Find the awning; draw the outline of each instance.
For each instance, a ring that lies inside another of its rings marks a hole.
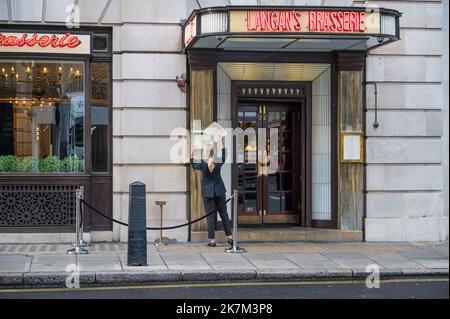
[[[349,51],[367,51],[382,45],[399,40],[399,18],[401,14],[397,11],[383,8],[347,7],[262,7],[228,6],[224,7],[205,8],[193,11],[183,26],[183,39],[185,49],[212,49],[238,51],[314,52]]]

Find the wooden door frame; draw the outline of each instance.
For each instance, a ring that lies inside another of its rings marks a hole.
[[[232,123],[233,127],[237,127],[237,110],[239,103],[239,99],[237,95],[238,88],[243,87],[250,87],[254,86],[259,87],[279,86],[289,88],[299,88],[304,90],[304,95],[299,98],[276,97],[272,98],[261,98],[265,101],[271,101],[281,103],[291,102],[298,103],[303,103],[304,107],[301,107],[301,122],[302,136],[300,137],[301,143],[301,166],[300,170],[302,178],[300,187],[301,207],[299,214],[299,225],[306,227],[312,227],[312,205],[311,207],[312,195],[311,171],[312,166],[311,149],[312,149],[311,140],[312,127],[311,123],[312,113],[312,83],[303,81],[294,82],[282,81],[231,81],[231,103]],[[236,163],[233,160],[232,169],[232,188],[236,190],[237,184],[237,171],[235,167]],[[258,98],[254,98],[250,101],[258,102]]]
[[[271,101],[264,103],[266,106],[266,115],[270,112],[288,112],[292,111],[294,115],[298,113],[298,117],[293,119],[294,124],[291,131],[292,135],[292,145],[291,154],[301,155],[298,157],[292,157],[292,192],[293,198],[291,211],[298,211],[296,223],[285,222],[287,224],[291,224],[302,225],[302,209],[301,204],[303,199],[301,195],[304,189],[301,184],[305,173],[303,167],[306,162],[303,158],[303,154],[302,149],[303,139],[305,135],[302,131],[303,126],[301,122],[302,120],[301,116],[302,110],[305,104],[305,98],[300,98],[299,102]],[[269,194],[268,181],[267,175],[263,177],[263,187]],[[263,202],[265,207],[268,209],[268,197],[264,196]],[[264,124],[268,129],[268,119],[267,116],[264,120]],[[266,216],[272,215],[267,210],[267,214],[262,216],[263,222]],[[301,180],[298,184],[297,180],[298,176]],[[271,216],[275,216],[278,214],[274,214]],[[300,159],[297,162],[296,159]]]
[[[273,63],[325,63],[330,65],[331,69],[331,183],[331,211],[332,217],[331,221],[314,221],[306,219],[305,227],[313,227],[339,229],[338,197],[338,122],[339,106],[337,102],[337,95],[338,89],[337,82],[338,78],[337,73],[339,68],[342,68],[342,61],[350,65],[359,64],[359,59],[354,60],[353,55],[357,57],[365,52],[358,52],[346,54],[353,57],[347,61],[341,57],[340,51],[334,52],[287,52],[283,53],[262,51],[257,52],[231,51],[224,51],[205,49],[195,49],[189,48],[186,52],[188,59],[186,66],[189,71],[193,69],[210,68],[216,70],[218,62],[250,62]],[[190,88],[186,95],[188,128],[190,128],[189,118],[190,108]],[[309,194],[309,198],[303,211],[311,211],[311,194]],[[232,110],[234,110],[235,104],[233,81],[232,82]],[[187,207],[189,219],[191,217],[190,198],[188,195]],[[189,169],[187,169],[187,174],[188,188],[187,193],[190,194],[189,182],[191,178]],[[311,100],[311,88],[308,89],[307,102]],[[214,83],[214,96],[217,96],[217,83]],[[232,183],[235,183],[234,176],[232,176]],[[215,114],[214,120],[217,121],[217,115]],[[214,108],[217,109],[217,104],[214,104]],[[307,214],[301,217],[305,219]],[[286,82],[291,84],[296,82]]]

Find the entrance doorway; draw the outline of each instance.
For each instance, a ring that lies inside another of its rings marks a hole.
[[[301,206],[302,154],[301,150],[302,140],[301,123],[302,103],[259,101],[252,102],[240,102],[236,109],[235,120],[235,126],[244,129],[244,137],[241,141],[237,141],[236,149],[241,151],[235,156],[239,157],[234,165],[235,181],[239,193],[238,206],[239,224],[244,225],[265,225],[300,224]],[[253,129],[254,136],[247,135],[248,129]]]

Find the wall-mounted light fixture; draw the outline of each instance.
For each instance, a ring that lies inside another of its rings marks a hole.
[[[377,118],[378,107],[377,94],[378,96],[377,83],[375,82],[365,82],[364,85],[370,84],[374,85],[374,114],[375,112],[374,117],[375,115],[373,126],[375,129],[379,127],[378,119]]]
[[[183,93],[185,93],[187,89],[187,82],[186,75],[184,72],[180,77],[178,76],[176,77],[177,85]]]

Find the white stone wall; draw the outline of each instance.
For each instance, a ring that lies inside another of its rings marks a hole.
[[[403,15],[400,20],[400,41],[372,51],[367,60],[367,80],[378,83],[378,121],[380,125],[376,130],[373,126],[374,118],[374,85],[368,85],[367,90],[367,169],[367,196],[366,241],[436,241],[448,238],[448,205],[445,214],[443,201],[448,201],[448,178],[443,175],[443,165],[445,157],[444,144],[448,144],[448,134],[444,137],[443,128],[446,120],[448,129],[448,115],[443,94],[443,64],[445,60],[443,56],[449,49],[443,43],[444,10],[441,1],[366,1],[360,5],[385,7],[401,11]]]
[[[169,226],[187,222],[187,185],[185,164],[173,163],[170,158],[170,149],[177,142],[170,139],[171,131],[178,127],[186,127],[186,97],[177,86],[176,77],[186,72],[186,57],[182,51],[181,20],[186,18],[189,12],[186,1],[134,0],[115,1],[110,4],[118,6],[114,11],[118,20],[109,22],[114,23],[113,32],[113,92],[113,195],[114,217],[126,221],[128,213],[129,197],[128,185],[134,181],[140,181],[146,184],[147,199],[147,226],[160,226],[159,209],[154,200],[164,200],[168,203],[164,211],[164,225]],[[163,232],[165,236],[184,242],[188,239],[187,227]],[[127,241],[127,228],[115,225],[113,233],[115,240]],[[152,241],[160,235],[158,231],[148,231],[148,240]]]
[[[374,5],[395,9],[403,13],[401,20],[401,41],[375,50],[369,56],[367,62],[367,80],[378,82],[379,129],[372,128],[374,116],[373,86],[367,86],[367,202],[366,239],[370,241],[437,241],[448,237],[448,1],[429,0],[411,1],[292,0],[199,0],[200,6],[237,5],[321,5],[329,6]],[[128,212],[128,184],[136,180],[143,181],[147,186],[148,225],[160,224],[154,200],[167,200],[165,220],[168,226],[186,221],[186,170],[183,164],[171,163],[167,152],[175,142],[168,139],[172,128],[186,126],[186,96],[177,87],[175,78],[186,71],[186,58],[182,51],[181,23],[197,5],[197,0],[78,0],[82,25],[105,25],[113,27],[113,217],[126,221]],[[22,0],[0,1],[0,22],[35,24],[62,25],[66,19],[66,6],[75,0],[45,0]],[[113,237],[106,231],[90,237],[108,240],[127,240],[126,228],[114,225]],[[169,236],[183,242],[187,239],[187,228],[166,232]],[[65,241],[60,235],[41,235],[41,241]],[[155,239],[157,233],[149,231],[149,240]],[[221,119],[227,121],[227,114],[221,114]]]

